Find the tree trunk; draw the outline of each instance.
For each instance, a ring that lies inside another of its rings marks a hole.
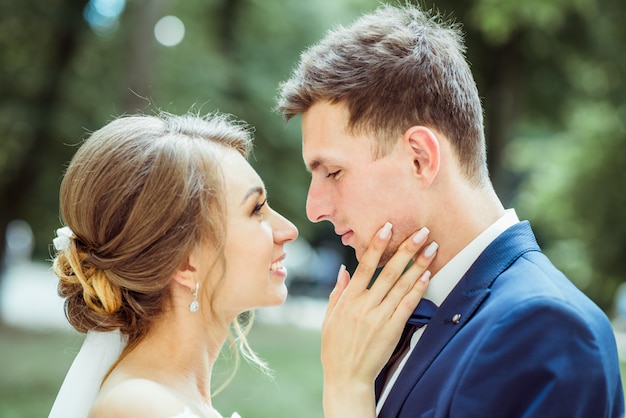
[[[487,156],[489,169],[494,188],[505,206],[509,206],[514,197],[518,180],[505,165],[504,153],[506,146],[511,140],[515,126],[519,119],[521,96],[520,92],[522,59],[518,48],[518,44],[515,40],[511,41],[495,50],[490,55],[492,66],[490,70],[491,76],[486,87],[485,97],[486,129],[488,152]]]
[[[153,73],[157,64],[156,55],[156,42],[153,34],[155,25],[161,16],[163,0],[136,0],[128,3],[127,17],[129,21],[128,28],[127,68],[128,80],[122,93],[122,105],[125,112],[130,113],[140,112],[149,107],[151,103]]]
[[[82,13],[87,1],[83,0],[67,0],[61,3],[55,2],[50,5],[58,4],[57,10],[46,10],[48,16],[28,15],[20,16],[20,19],[40,21],[47,19],[55,19],[51,36],[54,41],[51,48],[41,48],[41,52],[49,54],[49,58],[41,61],[46,63],[46,67],[38,70],[45,74],[35,93],[25,100],[17,91],[9,98],[17,103],[24,101],[29,113],[28,125],[32,126],[30,138],[21,138],[24,146],[19,162],[13,164],[15,168],[9,178],[0,185],[0,259],[0,278],[2,276],[6,251],[6,229],[9,222],[20,217],[25,198],[32,193],[39,167],[38,161],[46,156],[46,151],[49,147],[55,112],[62,86],[62,77],[76,53],[81,34],[86,26],[83,19]],[[23,5],[22,11],[30,10],[27,6]]]

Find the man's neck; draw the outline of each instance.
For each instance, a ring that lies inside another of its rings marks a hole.
[[[434,275],[450,260],[491,225],[504,215],[505,209],[492,188],[487,190],[470,188],[461,189],[455,192],[455,196],[450,196],[433,214],[432,222],[428,225],[431,230],[431,239],[437,241],[439,245],[438,253],[430,269]]]

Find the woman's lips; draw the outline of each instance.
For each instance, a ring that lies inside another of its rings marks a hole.
[[[270,267],[270,270],[277,270],[283,268],[282,262],[280,261],[275,261],[277,262],[273,262]]]
[[[283,254],[277,259],[271,263],[270,268],[270,273],[275,274],[286,277],[287,273],[287,269],[283,266],[282,262],[285,258],[287,254]]]

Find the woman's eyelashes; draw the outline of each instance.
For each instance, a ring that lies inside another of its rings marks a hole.
[[[266,205],[267,201],[267,199],[266,199],[261,202],[256,204],[254,207],[252,214],[254,215],[261,216],[263,215],[262,210],[265,205]]]

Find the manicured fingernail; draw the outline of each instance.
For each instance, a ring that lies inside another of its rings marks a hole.
[[[384,240],[390,237],[392,228],[392,224],[388,222],[386,222],[384,226],[379,233],[379,238],[383,239]]]
[[[341,264],[337,277],[337,281],[341,280],[340,279],[343,275],[346,269],[346,266],[343,264]]]
[[[428,270],[426,270],[421,276],[419,280],[423,282],[428,282],[431,276],[431,272]]]
[[[424,256],[428,258],[432,257],[436,252],[438,248],[438,244],[437,243],[433,241],[433,242],[428,245],[428,246],[424,251]]]
[[[423,243],[430,232],[428,228],[424,227],[414,234],[413,238],[413,242],[418,245]]]

